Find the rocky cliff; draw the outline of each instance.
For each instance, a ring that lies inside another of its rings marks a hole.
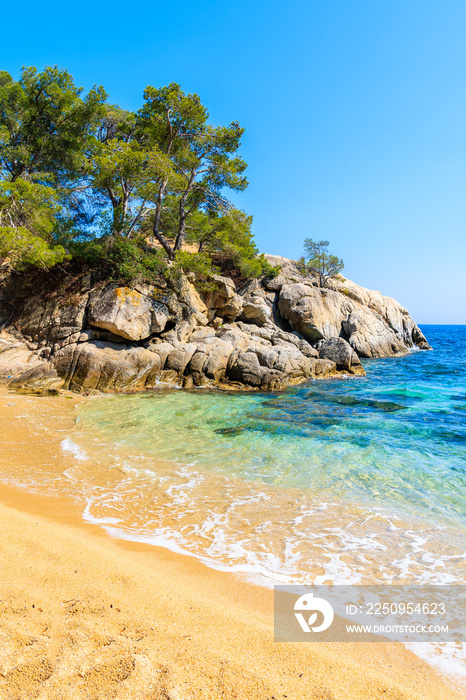
[[[0,381],[18,390],[45,393],[65,388],[78,392],[107,391],[135,391],[167,385],[276,390],[311,379],[344,373],[364,374],[360,359],[402,354],[414,347],[429,349],[427,341],[405,308],[389,297],[363,288],[341,277],[331,280],[325,289],[319,288],[315,279],[302,276],[296,262],[276,256],[267,256],[272,265],[281,267],[280,275],[272,280],[251,280],[237,287],[231,278],[216,276],[214,289],[204,293],[193,277],[186,277],[171,283],[160,281],[155,284],[126,287],[104,281],[94,285],[91,276],[56,275],[46,283],[3,271],[0,284]]]

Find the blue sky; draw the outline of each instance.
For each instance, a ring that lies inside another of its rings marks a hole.
[[[395,297],[408,308],[419,323],[466,323],[466,40],[466,3],[462,0],[336,0],[329,2],[313,0],[215,2],[211,0],[125,3],[116,0],[106,6],[86,0],[68,5],[54,1],[44,4],[28,2],[3,7],[0,66],[17,78],[21,65],[57,65],[70,69],[79,85],[103,84],[111,101],[131,110],[140,106],[144,86],[179,82],[186,92],[197,92],[208,108],[213,122],[226,124],[236,118],[246,129],[241,152],[248,164],[249,190],[235,197],[235,203],[253,214],[256,239],[261,251],[293,257],[301,256],[304,236],[329,239],[332,251],[344,258],[346,277]]]

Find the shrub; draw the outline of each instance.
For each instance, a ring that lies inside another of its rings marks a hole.
[[[192,273],[195,275],[200,287],[204,291],[208,291],[216,287],[213,279],[214,275],[221,271],[213,264],[211,257],[204,253],[191,253],[184,251],[179,251],[176,255],[173,263],[168,270],[168,276],[179,279],[182,274],[187,274]]]
[[[132,239],[110,236],[88,241],[75,242],[73,245],[75,256],[79,258],[91,269],[96,271],[103,277],[119,282],[130,283],[137,279],[144,282],[153,282],[158,278],[167,276],[168,266],[165,254],[161,250],[148,247],[143,239],[138,238]]]

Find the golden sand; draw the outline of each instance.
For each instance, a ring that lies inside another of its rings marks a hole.
[[[273,642],[273,593],[242,581],[232,574],[212,571],[191,557],[183,557],[159,548],[112,540],[97,527],[82,522],[80,506],[60,495],[46,497],[8,486],[0,487],[1,558],[0,699],[105,700],[115,698],[141,700],[229,699],[288,700],[458,700],[464,696],[450,682],[400,644],[279,644]],[[64,459],[58,445],[64,429],[73,423],[75,399],[25,397],[0,393],[0,469],[24,471],[25,462],[30,470],[51,460]],[[38,432],[33,412],[49,418],[51,431]]]

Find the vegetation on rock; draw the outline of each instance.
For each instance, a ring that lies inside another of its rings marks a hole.
[[[319,282],[321,288],[325,287],[329,279],[339,273],[344,267],[343,260],[329,253],[328,250],[329,242],[324,240],[316,241],[310,238],[305,238],[304,245],[305,253],[304,257],[300,260],[301,268],[303,272],[311,273],[317,275]]]

